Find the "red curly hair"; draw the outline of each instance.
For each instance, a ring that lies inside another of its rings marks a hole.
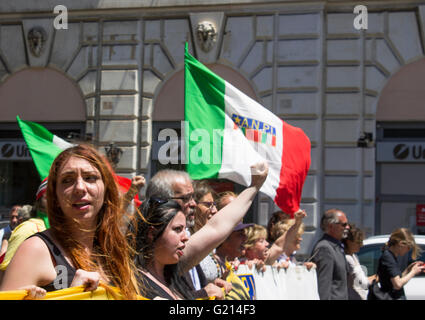
[[[125,299],[136,299],[139,292],[135,274],[135,267],[131,258],[132,248],[129,244],[127,239],[120,229],[124,212],[118,185],[115,180],[111,166],[105,162],[104,157],[95,149],[88,145],[81,144],[62,151],[54,161],[49,172],[47,191],[47,213],[53,235],[70,256],[74,265],[78,269],[90,271],[97,271],[100,265],[112,284],[119,288]],[[67,219],[60,207],[56,190],[58,177],[62,166],[72,157],[80,157],[90,162],[100,172],[105,188],[103,205],[97,215],[96,229],[87,231],[94,231],[93,252],[89,255],[78,240],[69,236],[79,226],[77,221]]]

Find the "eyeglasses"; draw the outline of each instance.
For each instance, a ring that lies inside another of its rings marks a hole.
[[[212,201],[214,202],[199,202],[199,204],[201,204],[205,206],[209,209],[212,209],[213,205],[215,207],[217,207],[216,202]]]
[[[345,223],[337,222],[339,223],[335,223],[340,225],[344,228],[348,226],[348,224],[346,221]]]
[[[193,200],[196,202],[195,197],[194,199],[194,194],[193,193],[185,195],[178,197],[172,197],[171,199],[177,200],[175,199],[181,200],[184,202],[182,203],[187,203]]]

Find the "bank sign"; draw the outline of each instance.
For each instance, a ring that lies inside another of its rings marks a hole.
[[[425,162],[425,142],[378,142],[377,145],[377,161],[380,162]]]
[[[24,141],[0,141],[0,160],[3,161],[14,161],[18,160],[25,161],[31,161],[32,159],[26,144]]]

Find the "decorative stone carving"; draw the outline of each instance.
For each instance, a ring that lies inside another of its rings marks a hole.
[[[113,142],[106,146],[105,147],[105,151],[108,159],[113,166],[116,167],[120,160],[123,153],[123,150],[119,147],[117,147]]]
[[[197,38],[199,42],[201,49],[206,52],[209,52],[215,44],[217,39],[217,32],[215,27],[213,23],[206,21],[205,21],[198,23],[196,31],[197,33]]]
[[[44,51],[45,45],[47,38],[47,34],[43,28],[39,27],[33,27],[28,33],[27,37],[28,41],[29,49],[32,55],[36,57],[40,57]]]

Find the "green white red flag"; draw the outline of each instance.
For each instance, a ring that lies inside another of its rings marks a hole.
[[[51,166],[56,156],[64,150],[73,146],[74,145],[61,138],[53,134],[40,124],[33,122],[21,120],[18,115],[17,118],[18,123],[37,170],[42,181],[48,177]],[[129,189],[131,185],[131,179],[117,175],[115,173],[115,179],[119,186],[122,193],[126,193]],[[141,203],[137,194],[134,200],[134,202],[137,207],[141,204]]]
[[[185,131],[186,168],[192,179],[227,179],[238,183],[247,186],[251,183],[251,175],[250,166],[257,162],[266,160],[269,165],[269,174],[260,191],[271,197],[280,209],[291,215],[299,209],[303,187],[311,162],[311,144],[309,139],[301,129],[288,124],[264,107],[237,89],[232,85],[214,73],[190,55],[186,43],[185,54]]]

